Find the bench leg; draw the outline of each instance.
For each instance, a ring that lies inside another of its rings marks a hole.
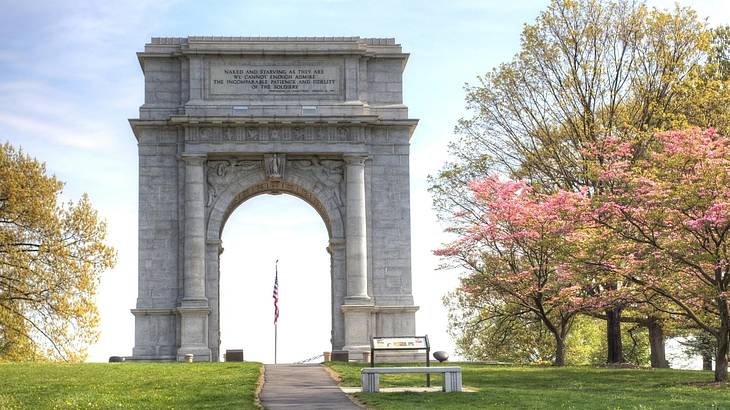
[[[371,385],[371,391],[374,392],[379,392],[379,382],[380,374],[372,374]]]
[[[379,374],[367,373],[362,373],[361,376],[362,392],[366,393],[379,392]]]
[[[462,380],[460,372],[445,372],[444,375],[444,381],[443,392],[462,392]]]

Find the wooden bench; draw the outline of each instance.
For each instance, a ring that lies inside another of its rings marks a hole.
[[[427,374],[442,373],[444,376],[443,392],[458,392],[462,391],[462,380],[461,367],[442,367],[388,367],[366,368],[361,369],[362,392],[379,392],[379,384],[380,374],[420,373]]]

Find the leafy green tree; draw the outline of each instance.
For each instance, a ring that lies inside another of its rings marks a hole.
[[[699,356],[702,358],[703,370],[713,370],[713,358],[716,354],[717,346],[714,339],[708,334],[704,332],[697,332],[695,328],[694,334],[688,334],[686,337],[678,339],[684,354],[688,358]]]
[[[567,362],[573,365],[605,365],[606,338],[602,336],[606,333],[607,321],[580,314],[575,320],[567,346]],[[647,334],[642,326],[623,326],[622,333],[623,349],[626,361],[636,365],[643,366],[649,364],[649,346]]]
[[[730,80],[730,37],[730,27],[723,26],[711,30],[711,46],[703,64],[695,65],[683,80],[676,88],[677,94],[671,101],[667,115],[673,128],[679,129],[691,127],[699,127],[703,128],[712,127],[724,135],[730,133]]]
[[[503,362],[527,364],[550,363],[554,360],[555,347],[553,338],[537,316],[526,313],[523,309],[516,305],[504,302],[496,295],[481,297],[474,297],[460,288],[448,294],[444,301],[449,310],[449,332],[455,341],[458,353],[467,359],[480,361],[491,360]]]
[[[533,24],[526,25],[522,33],[520,50],[515,57],[466,87],[466,102],[472,116],[460,120],[457,127],[458,139],[449,145],[453,159],[430,181],[435,207],[447,228],[456,225],[453,215],[478,215],[468,188],[470,180],[485,178],[495,172],[528,182],[533,189],[549,192],[558,189],[599,195],[608,188],[590,171],[600,159],[590,155],[589,150],[610,135],[634,143],[631,161],[641,159],[653,141],[654,132],[684,124],[707,122],[707,115],[726,112],[724,101],[730,94],[730,89],[713,79],[726,68],[722,44],[727,35],[718,31],[714,34],[692,9],[677,7],[671,11],[651,9],[640,1],[554,0]],[[607,339],[608,362],[622,362],[623,358],[620,323],[625,303],[618,299],[605,307],[602,314],[608,322]],[[631,283],[618,281],[610,275],[592,283],[595,296],[602,299]],[[713,83],[711,90],[722,95],[711,98],[704,94],[705,83]],[[702,99],[712,100],[713,114],[706,114],[708,105]],[[594,277],[599,279],[603,272],[596,272]],[[707,64],[718,66],[713,72]]]
[[[57,178],[47,175],[45,165],[8,144],[0,145],[0,360],[10,361],[47,359],[52,360],[80,361],[84,359],[86,347],[97,339],[98,315],[94,300],[100,274],[114,266],[116,255],[114,249],[105,244],[106,229],[85,194],[78,202],[58,203],[63,185]]]

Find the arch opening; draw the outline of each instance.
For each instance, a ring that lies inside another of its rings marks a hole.
[[[330,256],[326,250],[330,242],[331,230],[324,206],[315,198],[289,184],[273,191],[265,183],[255,185],[233,197],[225,212],[220,231],[221,245],[226,250],[219,255],[219,297],[218,310],[221,360],[226,349],[243,349],[246,360],[273,362],[274,336],[274,323],[273,290],[276,259],[279,259],[279,329],[278,363],[301,361],[331,348],[333,293],[333,282]]]

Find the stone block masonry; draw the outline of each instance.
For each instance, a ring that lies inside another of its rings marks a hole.
[[[351,358],[361,359],[372,336],[415,335],[415,312],[411,284],[409,177],[409,142],[417,124],[403,103],[402,76],[408,57],[394,39],[371,39],[355,37],[190,37],[182,38],[153,38],[137,56],[145,78],[145,99],[138,118],[130,120],[139,148],[139,285],[135,316],[135,342],[133,360],[181,360],[189,353],[198,361],[220,360],[219,266],[222,249],[221,234],[228,217],[238,205],[257,194],[285,192],[299,197],[315,208],[324,220],[330,239],[332,311],[332,351],[348,351]]]

